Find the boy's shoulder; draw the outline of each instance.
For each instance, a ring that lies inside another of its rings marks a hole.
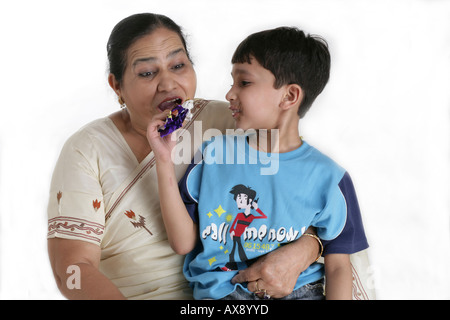
[[[342,177],[346,171],[344,168],[328,155],[311,145],[304,141],[304,145],[307,146],[310,150],[308,157],[308,160],[313,163],[315,167],[324,172],[331,172],[337,175]]]

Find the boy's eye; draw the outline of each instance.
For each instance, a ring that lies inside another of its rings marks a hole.
[[[231,86],[232,87],[236,85],[239,87],[245,87],[251,84],[251,82],[250,81],[240,80],[239,81],[235,81]]]

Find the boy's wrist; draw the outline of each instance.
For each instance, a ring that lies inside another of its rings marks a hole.
[[[155,158],[156,162],[156,169],[159,177],[167,177],[173,175],[171,174],[175,175],[175,167],[172,161],[170,160],[168,161],[160,158],[158,159]]]

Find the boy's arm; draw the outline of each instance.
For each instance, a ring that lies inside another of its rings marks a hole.
[[[352,300],[352,271],[351,267],[350,258],[348,254],[329,254],[325,256],[325,265],[326,287],[325,291],[327,300]]]
[[[171,159],[171,152],[175,144],[170,135],[161,138],[157,128],[165,123],[163,122],[168,113],[166,112],[154,117],[147,129],[147,138],[155,155],[161,211],[169,242],[173,250],[178,254],[187,254],[194,248],[197,240],[197,227],[188,213],[179,191],[174,165]]]
[[[158,184],[162,216],[168,237],[169,243],[175,252],[182,255],[189,253],[195,247],[197,240],[197,226],[193,221],[186,209],[185,205],[181,198],[173,164],[170,162],[163,162],[156,160],[156,167],[158,178]]]

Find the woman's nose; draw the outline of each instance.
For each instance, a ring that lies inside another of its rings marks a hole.
[[[158,90],[161,91],[171,91],[177,87],[177,83],[174,75],[169,72],[161,72],[160,75],[159,83],[158,84]]]

